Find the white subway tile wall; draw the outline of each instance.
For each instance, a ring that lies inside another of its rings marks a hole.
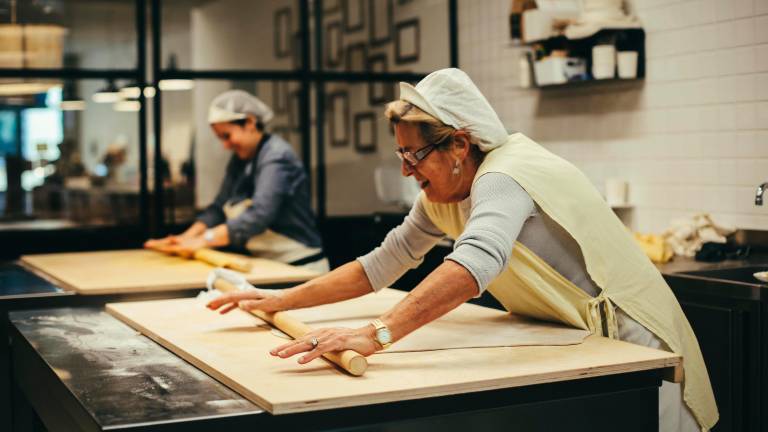
[[[642,22],[646,32],[646,76],[645,81],[542,90],[520,88],[518,61],[525,49],[511,44],[508,25],[509,0],[459,0],[459,25],[460,65],[477,83],[510,131],[521,131],[581,168],[602,192],[607,178],[616,177],[626,179],[630,185],[631,216],[625,219],[633,229],[643,232],[662,232],[672,220],[701,212],[711,213],[717,222],[743,228],[768,229],[768,206],[754,206],[755,187],[768,177],[768,0],[631,0],[629,5]]]

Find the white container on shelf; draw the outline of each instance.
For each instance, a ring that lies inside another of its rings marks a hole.
[[[586,74],[586,63],[585,59],[573,57],[554,57],[550,56],[539,61],[535,62],[534,70],[536,78],[536,83],[540,86],[558,84],[562,84],[577,77],[581,77]]]
[[[606,191],[606,202],[613,207],[623,207],[629,205],[629,186],[626,180],[615,178],[608,178],[605,185]]]
[[[523,39],[525,43],[548,39],[552,36],[553,30],[553,21],[551,16],[547,13],[539,9],[528,9],[523,12],[522,21],[523,19]]]
[[[540,86],[567,83],[567,77],[565,71],[567,60],[565,57],[548,57],[535,62],[534,68],[536,84]]]
[[[609,79],[615,77],[616,61],[616,48],[612,45],[597,45],[592,48],[592,74],[595,79]]]
[[[623,79],[631,79],[637,77],[638,59],[638,51],[621,51],[617,53],[618,72],[618,76]]]

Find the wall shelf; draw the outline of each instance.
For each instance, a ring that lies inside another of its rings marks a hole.
[[[581,39],[569,39],[564,36],[557,36],[543,40],[526,43],[533,49],[528,54],[529,69],[533,88],[563,88],[595,84],[636,82],[642,81],[645,76],[645,31],[641,28],[632,28],[628,29],[603,29],[591,36]],[[614,68],[614,78],[600,79],[594,79],[592,73],[592,48],[598,45],[614,45],[617,52],[626,51],[637,51],[637,68],[636,77],[624,79],[619,77],[617,72],[618,68]],[[548,56],[555,51],[566,51],[568,58],[574,58],[585,59],[586,67],[586,74],[566,77],[567,81],[554,83],[540,84],[541,79],[537,78],[534,63]]]

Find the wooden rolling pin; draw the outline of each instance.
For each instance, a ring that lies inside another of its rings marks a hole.
[[[267,322],[295,339],[299,339],[313,330],[310,326],[298,320],[284,312],[268,313],[258,310],[249,310],[251,314]],[[368,365],[366,358],[355,351],[351,350],[346,350],[341,352],[331,352],[323,354],[323,357],[355,376],[362,376],[366,370]],[[212,286],[222,292],[229,293],[240,291],[237,287],[228,281],[223,279],[217,279]]]
[[[216,267],[224,267],[246,273],[250,272],[252,268],[252,262],[248,259],[244,257],[240,257],[233,254],[223,252],[207,248],[203,248],[195,251],[193,258],[202,261],[206,262]]]

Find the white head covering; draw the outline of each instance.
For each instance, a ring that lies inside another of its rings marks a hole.
[[[400,82],[400,99],[412,104],[446,124],[455,128],[467,130],[472,136],[478,140],[480,149],[484,152],[490,151],[506,142],[508,134],[498,116],[489,103],[465,72],[455,68],[448,68],[433,72],[419,82],[415,87],[405,82]]]
[[[261,122],[267,124],[273,117],[273,111],[264,103],[259,99],[249,93],[242,90],[231,90],[218,95],[211,103],[209,107],[208,120],[210,124],[234,121],[246,118],[248,114],[252,114]]]

